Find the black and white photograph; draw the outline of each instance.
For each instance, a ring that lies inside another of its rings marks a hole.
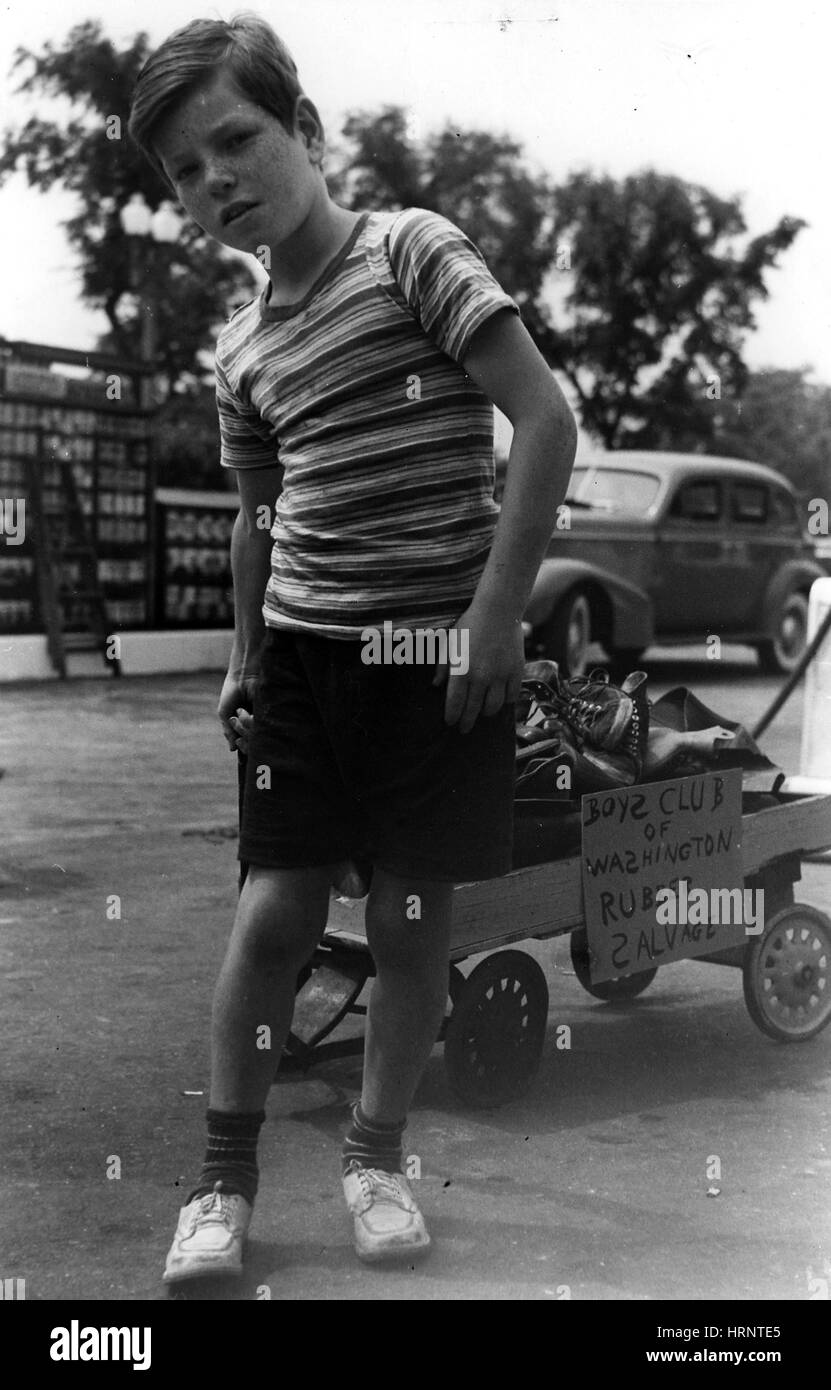
[[[550,1302],[596,1368],[674,1362],[798,1366],[831,1298],[831,194],[827,176],[829,15],[813,0],[515,0],[296,0],[202,7],[194,0],[11,0],[0,18],[0,968],[2,1066],[0,1295],[8,1328],[45,1304],[30,1363],[60,1377],[72,1361],[164,1373],[201,1327],[192,1370],[217,1368],[207,1321],[183,1303]],[[244,1348],[242,1313],[231,1308],[218,1357]]]

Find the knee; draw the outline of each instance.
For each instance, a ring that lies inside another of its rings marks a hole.
[[[381,895],[369,899],[366,909],[365,923],[368,942],[377,970],[405,970],[414,974],[433,975],[437,961],[444,958],[447,933],[443,909],[432,913],[417,893],[404,898]]]
[[[286,885],[274,876],[250,874],[240,896],[235,934],[238,946],[249,962],[265,969],[286,970],[298,969],[309,959],[326,926],[328,899],[328,888],[323,892],[286,892]]]
[[[409,922],[408,929],[399,924],[386,920],[372,924],[368,918],[366,922],[367,938],[376,971],[393,970],[405,970],[415,973],[425,958],[424,946],[415,940],[413,935],[415,924]]]

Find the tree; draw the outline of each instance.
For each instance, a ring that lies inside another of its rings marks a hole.
[[[388,105],[378,113],[354,112],[347,117],[328,182],[333,196],[349,208],[392,209],[415,206],[438,212],[452,219],[478,246],[498,280],[516,300],[532,337],[541,335],[547,318],[542,289],[553,257],[551,205],[552,189],[546,176],[532,173],[523,163],[521,146],[508,137],[477,130],[460,131],[449,125],[417,142],[409,130],[404,109]]]
[[[199,383],[187,391],[168,398],[161,406],[154,420],[154,451],[157,467],[157,481],[162,486],[186,488],[236,491],[236,478],[233,470],[221,468],[219,426],[213,385]]]
[[[740,201],[720,198],[706,188],[650,170],[619,181],[579,171],[555,189],[544,175],[534,176],[523,164],[521,147],[508,137],[447,127],[418,143],[411,135],[403,108],[388,106],[379,113],[352,112],[342,129],[346,145],[330,181],[334,196],[353,207],[390,208],[416,205],[441,212],[462,227],[482,251],[495,275],[519,304],[525,322],[546,360],[572,383],[582,424],[608,447],[711,449],[722,420],[718,402],[728,396],[739,398],[748,374],[742,356],[743,337],[754,328],[753,303],[768,296],[765,276],[805,223],[784,216],[771,231],[748,239]]]
[[[57,184],[77,196],[80,210],[65,223],[68,238],[78,257],[81,296],[91,307],[103,310],[111,328],[99,345],[136,360],[140,355],[141,314],[156,314],[159,370],[169,392],[192,385],[206,374],[200,354],[210,350],[228,309],[253,295],[256,282],[245,264],[229,256],[191,223],[185,223],[177,245],[158,247],[145,260],[139,292],[141,311],[136,303],[130,244],[120,225],[119,212],[133,193],[141,193],[154,211],[172,192],[126,136],[130,97],[139,70],[151,50],[147,34],[139,33],[125,49],[117,50],[95,20],[74,26],[61,46],[48,41],[39,54],[18,47],[12,70],[26,73],[17,90],[28,94],[61,99],[70,106],[65,120],[33,114],[19,130],[6,130],[0,150],[0,182],[20,168],[31,186],[45,192]]]
[[[737,246],[747,230],[739,200],[721,199],[707,189],[651,170],[619,181],[581,171],[556,190],[554,222],[557,243],[566,248],[566,281],[560,312],[544,339],[543,348],[552,364],[562,370],[576,392],[583,425],[609,448],[624,447],[710,449],[717,429],[718,411],[712,407],[728,392],[740,397],[748,375],[741,355],[744,335],[755,327],[753,303],[768,296],[765,275],[806,223],[784,216],[773,229]]]
[[[527,327],[547,361],[572,383],[582,424],[608,447],[632,446],[710,449],[725,420],[725,402],[739,400],[748,378],[742,355],[744,336],[754,328],[753,305],[767,296],[766,276],[805,223],[785,216],[767,233],[748,238],[741,205],[681,179],[649,171],[621,180],[576,172],[559,188],[524,163],[521,146],[508,136],[448,126],[421,139],[413,137],[403,108],[389,105],[377,113],[353,112],[347,119],[328,179],[333,196],[346,206],[360,208],[426,207],[452,218],[479,246],[497,278],[517,301]],[[170,191],[125,136],[130,92],[150,46],[143,32],[119,52],[92,21],[74,27],[62,48],[47,43],[40,55],[19,48],[14,68],[28,71],[19,90],[68,100],[71,116],[63,123],[35,115],[18,132],[7,132],[0,153],[0,180],[21,167],[32,186],[45,190],[58,183],[78,195],[79,211],[66,225],[79,259],[82,296],[107,314],[111,330],[102,344],[130,357],[139,354],[139,318],[131,291],[129,248],[117,212],[136,191],[155,209]],[[147,271],[142,315],[157,314],[160,368],[170,392],[196,388],[207,377],[200,353],[210,350],[228,309],[256,292],[252,273],[189,223],[175,248],[161,248]]]
[[[807,381],[807,368],[791,370],[770,368],[750,374],[740,402],[723,402],[714,439],[714,451],[730,456],[753,459],[775,468],[789,478],[805,500],[831,495],[831,387]]]

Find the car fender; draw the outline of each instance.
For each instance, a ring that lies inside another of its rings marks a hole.
[[[772,620],[783,600],[794,590],[802,592],[808,591],[816,579],[828,577],[821,566],[809,560],[795,560],[786,562],[774,575],[768,585],[761,600],[757,615],[759,631],[774,636],[774,630]]]
[[[619,648],[639,648],[649,646],[654,636],[654,618],[652,600],[646,591],[623,580],[613,573],[578,559],[555,558],[544,559],[538,573],[524,617],[532,628],[537,628],[548,620],[564,596],[574,588],[584,588],[597,595],[605,596],[610,609],[611,627],[608,637],[611,646]]]

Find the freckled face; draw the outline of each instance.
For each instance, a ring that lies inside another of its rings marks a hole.
[[[237,87],[228,72],[222,70],[183,101],[161,125],[155,139],[155,149],[183,207],[206,234],[235,249],[254,253],[263,244],[274,250],[305,222],[322,190],[313,155],[320,143],[309,145],[301,134],[289,135],[277,118],[248,99]]]

